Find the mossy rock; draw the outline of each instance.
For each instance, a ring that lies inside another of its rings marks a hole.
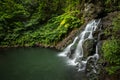
[[[96,45],[95,44],[95,40],[94,39],[90,39],[89,41],[89,39],[85,41],[83,45],[84,57],[84,58],[88,58],[87,57],[94,54],[95,52]]]

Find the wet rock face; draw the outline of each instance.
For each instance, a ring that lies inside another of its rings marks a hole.
[[[71,48],[71,52],[66,55],[71,59],[73,59],[73,56],[75,52],[75,48]]]
[[[114,17],[116,17],[116,14],[117,16],[120,12],[120,11],[117,11],[109,13],[108,12],[107,16],[103,17],[102,21],[103,29],[103,30],[107,28],[111,28],[109,27],[112,26],[112,22]]]
[[[78,33],[79,33],[83,30],[84,30],[85,25],[86,27],[87,22],[86,22],[81,26],[80,27],[80,28],[72,30],[68,35],[66,38],[61,41],[56,45],[55,46],[56,49],[61,50],[62,50],[69,44],[73,41],[76,35],[78,35]]]
[[[64,40],[59,42],[55,47],[55,48],[59,50],[63,50],[64,48],[74,40],[74,38],[78,32],[79,30],[80,29],[76,29],[72,31],[69,33],[69,34]]]
[[[87,58],[89,56],[94,54],[95,53],[95,49],[96,45],[95,44],[95,40],[94,39],[90,39],[89,41],[89,39],[85,41],[83,45],[84,53],[84,57]]]
[[[89,56],[94,54],[96,50],[96,45],[99,40],[101,40],[101,38],[102,34],[100,28],[99,30],[99,25],[97,30],[93,32],[93,36],[94,38],[93,39],[89,39],[85,41],[83,45],[84,55],[85,58]]]
[[[84,15],[86,21],[89,21],[91,19],[98,18],[99,16],[103,11],[103,7],[101,7],[101,3],[99,2],[96,4],[91,3],[87,3],[83,6],[85,7],[82,11]]]

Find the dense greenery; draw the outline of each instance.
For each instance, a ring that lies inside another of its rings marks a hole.
[[[81,23],[82,25],[82,21],[79,21],[81,20],[77,18],[73,15],[77,13],[76,12],[72,12],[70,13],[66,13],[62,15],[55,17],[49,20],[50,21],[46,24],[48,25],[45,25],[42,29],[41,27],[39,31],[43,32],[41,33],[40,34],[40,40],[41,38],[40,43],[48,44],[52,45],[53,44],[54,45],[59,41],[65,38],[66,35],[67,37],[67,33],[74,28],[80,27]]]
[[[56,0],[34,0],[1,0],[0,3],[0,42],[1,40],[0,45],[5,47],[10,46],[33,46],[37,44],[38,45],[45,45],[49,46],[50,45],[54,45],[65,37],[71,30],[75,28],[80,27],[82,21],[76,17],[77,16],[75,15],[80,13],[76,7],[79,3],[79,1],[68,0],[64,1]]]
[[[108,29],[108,27],[105,32],[107,36],[108,35],[111,35],[110,39],[106,40],[103,45],[104,59],[105,57],[105,59],[109,64],[106,68],[106,69],[109,73],[110,74],[115,73],[119,68],[120,70],[120,35],[119,37],[120,31],[120,15],[118,15],[117,18],[114,19],[113,24],[111,27],[111,28]]]

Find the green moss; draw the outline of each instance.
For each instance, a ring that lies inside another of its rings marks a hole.
[[[113,31],[113,35],[115,38],[119,38],[120,36],[119,37],[120,29],[120,12],[115,19],[114,19],[112,24],[114,27],[113,26],[113,30],[112,33]]]
[[[106,67],[106,70],[110,73],[108,74],[112,74],[115,73],[119,68],[120,70],[120,46],[119,48],[120,44],[120,40],[113,39],[105,41],[102,47],[102,48],[104,55],[105,60],[110,64]]]
[[[108,40],[104,41],[103,46],[102,44],[102,48],[104,55],[103,53],[105,60],[109,63],[106,68],[106,70],[110,73],[108,74],[112,74],[115,73],[119,68],[120,70],[120,39],[119,35],[120,29],[120,15],[116,15],[118,16],[113,20],[112,27],[109,29],[108,27],[105,31],[106,35],[111,35],[111,36]]]

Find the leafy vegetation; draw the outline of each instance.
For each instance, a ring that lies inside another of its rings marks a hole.
[[[107,35],[111,35],[111,38],[105,41],[102,48],[103,50],[105,60],[110,64],[106,67],[106,70],[110,73],[108,74],[113,74],[114,73],[118,70],[120,69],[120,36],[118,35],[120,31],[120,15],[118,15],[117,18],[114,19],[112,27],[112,31],[111,29],[107,29],[106,34]]]
[[[49,46],[49,45],[53,45],[57,44],[60,40],[64,39],[65,36],[67,36],[67,33],[74,28],[80,27],[79,26],[83,23],[81,23],[80,19],[77,18],[70,13],[71,14],[64,13],[66,14],[61,15],[57,17],[55,17],[49,20],[49,22],[38,29],[36,31],[32,32],[25,33],[19,40],[23,40],[22,41],[18,43],[21,44],[22,44],[23,41],[26,43],[33,45],[34,44],[41,44]]]
[[[41,45],[45,45],[49,46],[50,45],[54,45],[61,40],[73,29],[79,27],[82,23],[82,21],[76,17],[76,13],[77,14],[81,13],[76,9],[75,8],[79,1],[67,0],[68,1],[52,0],[33,0],[1,0],[0,3],[0,42],[0,46],[5,46],[3,47],[12,46],[28,46]]]
[[[103,45],[103,48],[104,56],[107,62],[109,62],[109,66],[106,68],[109,73],[110,74],[114,73],[116,70],[120,69],[120,46],[119,48],[120,44],[120,41],[115,39],[110,39],[112,40],[105,41]]]
[[[105,9],[104,7],[105,11],[106,12],[110,12],[120,10],[120,4],[119,6],[120,2],[119,0],[104,0],[103,2]]]

